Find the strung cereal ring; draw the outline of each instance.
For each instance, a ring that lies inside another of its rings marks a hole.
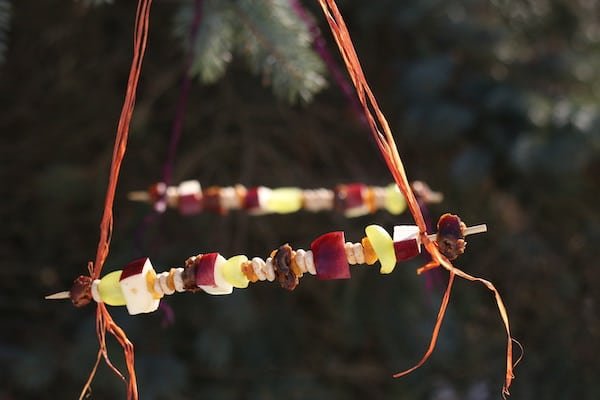
[[[157,275],[148,257],[133,261],[120,270],[112,272],[92,282],[84,278],[78,278],[70,292],[63,292],[47,297],[52,298],[70,297],[77,306],[92,300],[114,306],[125,305],[131,315],[156,311],[162,297],[179,292],[194,292],[201,291],[213,295],[223,295],[232,293],[234,288],[239,289],[247,288],[249,284],[264,281],[277,281],[282,288],[291,291],[295,289],[305,274],[314,275],[320,280],[350,279],[350,265],[381,263],[380,273],[389,274],[394,270],[396,263],[408,260],[421,253],[421,235],[417,226],[413,225],[394,226],[393,237],[381,226],[371,224],[365,228],[366,235],[359,243],[347,242],[343,231],[330,232],[317,237],[310,245],[310,250],[294,249],[287,243],[272,251],[266,259],[237,255],[227,259],[215,252],[188,257],[183,267],[173,268]],[[465,247],[464,237],[469,234],[486,232],[485,224],[469,228],[455,215],[443,214],[438,223],[438,233],[429,237],[448,258],[462,254]]]
[[[402,214],[406,209],[406,200],[395,183],[385,187],[369,186],[361,183],[341,184],[332,189],[303,189],[292,187],[284,187],[272,189],[262,186],[247,188],[241,185],[222,187],[213,186],[203,189],[197,180],[183,181],[177,186],[168,186],[163,183],[156,183],[145,192],[131,192],[128,196],[130,200],[152,203],[156,211],[164,212],[167,207],[177,209],[183,215],[193,215],[205,212],[224,214],[232,210],[243,210],[252,215],[260,215],[273,213],[280,214],[294,213],[303,209],[310,212],[330,211],[334,210],[342,213],[347,217],[356,217],[384,210],[394,215]],[[418,190],[419,196],[426,203],[440,203],[443,196],[430,190],[426,184],[417,181],[413,183]]]

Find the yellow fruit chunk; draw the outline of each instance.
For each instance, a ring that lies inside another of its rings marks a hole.
[[[267,211],[283,214],[288,213],[292,213],[298,211],[302,206],[303,195],[301,189],[290,187],[276,188],[272,190],[268,199],[265,207]]]
[[[380,273],[384,274],[388,274],[392,272],[396,263],[396,259],[392,237],[388,233],[385,229],[378,225],[370,225],[365,228],[365,232],[381,264]]]
[[[122,292],[120,283],[119,283],[122,271],[121,270],[117,270],[106,275],[101,279],[98,285],[98,292],[102,301],[108,305],[117,306],[122,306],[126,304],[126,302]]]
[[[388,212],[394,215],[401,214],[406,208],[406,201],[403,194],[400,191],[396,184],[389,184],[385,189],[385,207]]]
[[[242,269],[242,264],[249,260],[245,255],[238,255],[228,259],[221,267],[222,274],[226,281],[232,285],[237,288],[244,288],[248,287],[249,280],[244,273]]]

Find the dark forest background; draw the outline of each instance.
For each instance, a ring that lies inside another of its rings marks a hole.
[[[451,210],[470,224],[488,223],[489,233],[470,238],[467,252],[455,263],[468,272],[492,280],[501,291],[510,315],[513,332],[526,349],[512,388],[513,399],[600,399],[600,273],[598,269],[600,174],[600,2],[593,0],[411,0],[339,1],[369,80],[391,124],[410,179],[421,179],[446,195],[443,203],[430,208],[434,217]],[[66,289],[94,255],[115,130],[129,68],[135,3],[131,0],[96,6],[84,1],[15,0],[1,3],[3,63],[0,67],[0,116],[2,180],[0,262],[0,399],[76,398],[95,360],[94,307],[76,309],[68,303],[43,301],[46,294]],[[443,271],[416,277],[420,259],[397,267],[391,276],[382,276],[372,269],[355,269],[350,281],[324,282],[306,277],[292,294],[268,284],[257,284],[228,296],[180,295],[165,300],[174,312],[174,323],[167,326],[164,312],[130,318],[122,308],[112,313],[134,342],[141,399],[381,399],[482,400],[499,398],[504,373],[505,335],[492,295],[480,285],[457,281],[436,352],[425,366],[400,381],[390,375],[415,363],[427,346],[447,276]],[[223,76],[210,84],[194,81],[175,167],[175,181],[198,178],[204,186],[236,184],[277,186],[328,187],[344,181],[384,185],[392,180],[359,117],[334,81],[308,101],[286,102],[239,57],[234,57]],[[334,213],[252,217],[239,213],[185,217],[170,211],[144,232],[141,249],[133,239],[149,207],[127,201],[128,191],[143,189],[160,178],[186,53],[181,38],[173,34],[183,1],[154,0],[150,35],[129,142],[116,200],[114,234],[105,273],[146,254],[159,270],[182,263],[188,256],[206,251],[263,256],[285,242],[304,249],[316,235],[344,229],[347,238],[360,239],[367,224],[378,223],[390,230],[395,223],[411,223],[410,215],[395,217],[383,213],[347,220]],[[102,365],[93,387],[93,399],[124,398],[125,386]],[[319,25],[337,64],[341,64],[316,2],[303,1]],[[118,345],[110,341],[110,352],[117,365],[123,365]]]

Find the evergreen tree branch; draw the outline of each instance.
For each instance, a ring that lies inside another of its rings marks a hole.
[[[234,0],[230,1],[206,0],[203,9],[203,21],[198,32],[194,50],[195,58],[192,65],[191,74],[198,76],[203,83],[213,83],[222,78],[235,53],[244,57],[253,73],[262,75],[263,83],[272,86],[275,95],[292,103],[300,99],[305,102],[309,102],[315,94],[325,87],[327,83],[324,76],[326,68],[321,59],[313,50],[311,46],[312,39],[307,27],[296,14],[287,0]],[[191,22],[192,6],[183,6],[176,19],[175,34],[183,40],[185,47],[189,49],[189,27]]]
[[[225,73],[227,65],[232,61],[236,26],[235,17],[229,5],[225,2],[217,0],[206,0],[203,6],[203,19],[196,35],[193,51],[189,51],[190,43],[189,31],[193,15],[193,5],[182,7],[176,19],[175,28],[175,34],[183,39],[185,48],[191,53],[196,54],[189,73],[198,76],[203,83],[213,83],[222,78]]]
[[[282,0],[259,1],[253,0],[241,0],[233,3],[233,8],[240,21],[240,50],[244,55],[254,73],[262,73],[263,83],[272,85],[275,94],[281,98],[285,98],[292,103],[298,98],[306,102],[310,101],[315,93],[321,90],[326,84],[324,77],[325,68],[321,59],[311,50],[311,37],[305,25],[292,10],[288,1]]]

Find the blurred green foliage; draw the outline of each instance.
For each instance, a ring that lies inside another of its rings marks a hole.
[[[7,44],[7,32],[9,29],[10,24],[11,6],[10,2],[7,0],[0,0],[0,65],[4,60]]]
[[[227,67],[233,59],[234,54],[243,56],[254,75],[261,75],[263,83],[271,87],[276,96],[293,104],[299,100],[308,102],[327,85],[324,75],[325,64],[311,48],[311,36],[307,26],[290,6],[289,0],[258,1],[254,0],[244,0],[228,2],[208,0],[201,3],[202,23],[199,28],[194,45],[191,73],[198,76],[203,83],[211,84],[223,78]],[[191,23],[193,19],[195,6],[191,4],[180,8],[175,23],[175,31],[189,50]]]
[[[599,399],[600,330],[598,261],[600,177],[600,3],[592,0],[517,0],[474,1],[422,0],[339,1],[367,75],[391,124],[410,179],[422,179],[445,194],[445,202],[431,210],[433,216],[452,210],[469,223],[488,223],[489,233],[470,240],[467,252],[456,265],[496,283],[505,299],[515,337],[525,346],[525,359],[517,369],[512,392],[517,399]],[[45,302],[42,295],[67,288],[94,255],[114,135],[130,60],[134,2],[123,1],[92,9],[79,2],[42,2],[23,0],[13,3],[9,46],[0,76],[0,120],[3,185],[0,252],[0,310],[2,314],[0,399],[76,398],[96,357],[93,308],[75,309],[66,303]],[[351,281],[321,282],[306,277],[292,294],[271,285],[256,285],[223,298],[184,294],[165,301],[175,314],[175,323],[164,327],[165,313],[130,318],[123,309],[113,313],[135,344],[141,399],[201,398],[216,399],[499,399],[504,370],[504,333],[493,299],[482,286],[457,282],[435,354],[423,368],[398,381],[389,375],[412,365],[422,354],[430,337],[446,275],[442,272],[416,277],[417,260],[384,277],[368,268],[354,270]],[[177,180],[197,178],[206,186],[232,184],[317,187],[355,180],[381,185],[391,180],[365,129],[342,94],[332,85],[304,107],[282,104],[234,57],[220,81],[194,87],[175,170]],[[186,218],[169,212],[144,233],[143,249],[137,249],[132,238],[149,209],[126,201],[126,192],[145,188],[160,176],[185,55],[171,32],[180,3],[155,0],[150,39],[139,90],[130,141],[115,205],[115,228],[106,273],[143,254],[162,270],[198,252],[261,255],[285,242],[304,248],[320,233],[343,229],[349,239],[359,239],[366,224],[410,223],[410,216],[395,218],[383,213],[347,221],[334,214],[251,217],[240,214]],[[124,398],[125,386],[103,366],[93,386],[94,398]],[[110,341],[110,352],[117,365],[123,365],[116,342]],[[326,33],[324,21],[314,3],[307,4]]]

